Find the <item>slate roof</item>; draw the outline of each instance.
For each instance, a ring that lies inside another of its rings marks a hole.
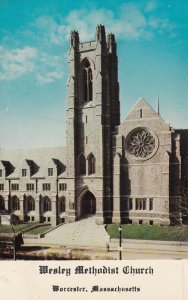
[[[9,150],[0,150],[0,160],[5,168],[6,170],[6,178],[19,178],[20,172],[25,162],[31,170],[31,178],[40,177],[45,177],[45,171],[47,167],[47,164],[51,161],[55,168],[57,165],[57,172],[58,176],[66,176],[66,147],[53,147],[51,148],[35,148],[31,149]]]

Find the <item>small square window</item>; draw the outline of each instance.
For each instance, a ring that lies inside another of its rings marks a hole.
[[[48,216],[47,221],[50,222],[51,220],[50,216],[49,218]]]
[[[26,177],[27,175],[27,169],[22,169],[22,177]]]
[[[132,210],[133,208],[133,199],[131,198],[129,198],[129,210]]]
[[[149,210],[153,210],[153,198],[150,198],[149,201]]]
[[[143,220],[139,220],[139,223],[140,225],[143,224]]]
[[[53,168],[48,168],[48,176],[53,176]]]
[[[152,225],[153,225],[153,220],[150,220],[149,224]]]
[[[146,199],[144,197],[143,202],[143,210],[146,210]]]
[[[34,184],[30,183],[32,184],[26,184],[26,190],[29,191],[33,191],[34,189]]]
[[[14,191],[18,191],[19,189],[19,184],[11,184],[11,190]]]
[[[43,191],[50,191],[51,189],[51,185],[48,183],[44,183],[43,186]]]
[[[137,198],[134,200],[136,201],[136,205],[134,206],[136,206],[135,209],[138,210],[139,206],[139,199]]]
[[[67,189],[67,184],[63,183],[60,183],[59,186],[59,190],[62,191],[66,191]]]

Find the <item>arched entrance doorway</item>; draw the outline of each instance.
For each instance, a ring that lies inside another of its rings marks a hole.
[[[87,215],[95,214],[96,212],[96,199],[94,195],[89,191],[88,191],[82,196],[81,203],[81,214],[82,216]]]

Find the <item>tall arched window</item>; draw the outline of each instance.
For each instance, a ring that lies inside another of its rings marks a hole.
[[[59,200],[59,212],[64,212],[65,210],[65,202],[66,200],[64,196],[62,197],[60,197]]]
[[[0,198],[0,211],[3,210],[5,210],[5,204],[4,199],[1,195]]]
[[[43,210],[44,212],[51,211],[51,201],[46,195],[43,199]]]
[[[12,209],[15,210],[20,210],[20,202],[17,196],[13,196],[12,199]]]
[[[28,211],[34,211],[35,209],[35,202],[33,198],[34,197],[28,196],[27,200],[28,204]]]
[[[93,99],[93,79],[91,67],[89,62],[86,58],[83,70],[83,92],[84,100],[85,102],[92,101]]]
[[[88,157],[88,175],[94,174],[96,170],[96,162],[95,157],[91,152]]]
[[[83,153],[79,156],[79,171],[80,175],[85,175],[86,173],[86,159]]]
[[[88,101],[92,101],[93,99],[93,82],[92,71],[90,67],[88,70],[88,89],[89,91],[88,95],[89,93]]]

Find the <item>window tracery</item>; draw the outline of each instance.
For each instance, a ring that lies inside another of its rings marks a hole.
[[[28,200],[28,211],[34,211],[35,209],[35,202],[33,198],[34,197],[29,196],[27,200]]]
[[[94,174],[95,172],[96,165],[95,162],[95,156],[91,153],[88,157],[88,175]]]
[[[44,197],[43,200],[43,208],[44,212],[51,211],[51,201],[48,197]]]
[[[79,156],[79,171],[80,175],[85,175],[86,173],[86,159],[83,153]]]
[[[83,82],[84,98],[84,102],[92,101],[93,99],[93,77],[91,67],[89,61],[86,59],[83,70]]]
[[[141,158],[146,158],[151,155],[154,151],[156,146],[155,138],[154,137],[151,133],[150,131],[141,128],[133,132],[130,136],[128,140],[128,149],[130,153],[136,157]]]
[[[17,196],[13,196],[12,199],[12,206],[13,210],[20,210],[20,202]]]

